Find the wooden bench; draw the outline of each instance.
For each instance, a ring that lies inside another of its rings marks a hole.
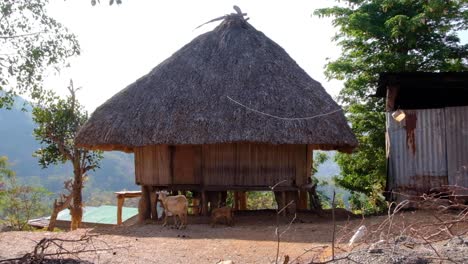
[[[136,198],[141,197],[142,193],[141,191],[120,191],[116,192],[113,192],[116,194],[117,198],[117,225],[121,225],[122,223],[122,209],[124,204],[125,198]]]

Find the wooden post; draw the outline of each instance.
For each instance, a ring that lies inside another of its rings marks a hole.
[[[203,212],[200,211],[202,211],[200,205],[200,199],[198,198],[192,198],[192,203],[190,209],[191,207],[191,214],[194,215],[199,215]]]
[[[298,209],[303,210],[307,210],[308,204],[308,199],[307,201],[308,195],[306,190],[301,190],[299,192],[299,196],[298,203],[297,205]]]
[[[286,195],[285,205],[290,205],[286,208],[285,212],[286,210],[288,214],[292,214],[296,213],[297,204],[299,199],[298,198],[298,192],[296,191],[287,191],[285,197]]]
[[[287,205],[286,194],[285,190],[284,192],[283,190],[281,193],[281,198],[282,202],[281,203],[281,207],[279,207],[280,210]],[[287,209],[285,207],[283,211],[282,210],[282,215],[285,216],[286,216]]]
[[[117,225],[121,225],[122,223],[122,208],[124,204],[125,199],[124,195],[118,195],[117,198]]]
[[[387,112],[394,111],[395,109],[395,101],[398,95],[399,91],[399,86],[391,85],[389,86],[387,86],[386,105],[386,110]]]
[[[237,210],[247,210],[247,193],[242,191],[235,191],[234,194],[234,209]]]
[[[307,155],[306,153],[307,159],[307,166],[306,170],[307,184],[312,184],[313,180],[312,177],[313,177],[312,173],[314,164],[313,163],[313,146],[311,145],[307,145]],[[307,190],[301,190],[300,197],[299,208],[301,209],[307,209]],[[306,203],[305,208],[303,208],[303,199],[302,195],[306,195],[305,201]],[[312,197],[309,197],[309,203],[312,204]],[[311,211],[313,208],[311,205],[310,207]]]
[[[206,193],[207,192],[203,190],[202,193],[202,197],[201,201],[202,205],[202,214],[203,216],[207,216],[208,214],[208,198]]]
[[[239,205],[240,203],[239,208],[241,210],[247,210],[247,193],[245,192],[239,192]]]
[[[235,190],[233,195],[234,201],[234,206],[233,204],[234,210],[238,211],[239,209],[239,193],[236,191]]]
[[[147,186],[142,186],[142,194],[139,202],[138,211],[139,215],[138,220],[140,224],[145,222],[146,220],[151,218],[151,212],[150,205],[151,207],[150,196],[149,187]]]
[[[156,221],[158,220],[157,211],[157,206],[156,208],[157,200],[157,195],[155,191],[153,189],[150,193],[150,203],[151,219]]]
[[[227,200],[227,195],[228,195],[227,191],[223,191],[221,192],[220,203],[221,207],[224,206],[228,205],[226,204]]]

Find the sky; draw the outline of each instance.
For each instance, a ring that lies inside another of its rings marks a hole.
[[[285,49],[289,54],[312,78],[320,82],[331,95],[335,96],[341,88],[341,83],[337,81],[327,81],[323,73],[327,57],[336,58],[341,50],[330,41],[335,32],[330,19],[322,19],[312,16],[314,9],[335,5],[334,1],[328,0],[300,1],[296,0],[292,3],[287,1],[238,0],[194,1],[157,1],[153,0],[123,1],[122,5],[108,6],[108,0],[101,0],[101,4],[92,7],[89,0],[69,0],[65,1],[51,1],[48,13],[59,21],[78,37],[82,52],[81,56],[71,59],[70,68],[51,74],[46,81],[46,86],[53,89],[62,95],[66,95],[69,79],[73,79],[75,87],[81,87],[77,97],[88,111],[92,111],[112,96],[147,73],[186,44],[199,35],[214,28],[219,22],[212,23],[195,30],[195,28],[205,22],[217,17],[234,12],[232,5],[238,5],[250,18],[249,23]]]
[[[253,0],[202,0],[192,1],[170,0],[161,1],[151,0],[124,0],[122,5],[108,6],[108,0],[101,0],[101,3],[93,7],[90,0],[68,0],[66,1],[51,1],[48,12],[76,35],[81,46],[82,55],[70,60],[70,67],[58,73],[51,73],[46,80],[46,87],[53,89],[63,96],[67,95],[67,85],[72,78],[76,87],[82,87],[77,96],[86,109],[91,112],[115,94],[144,75],[197,36],[212,29],[221,22],[215,22],[196,29],[196,27],[214,18],[234,12],[232,5],[238,5],[250,18],[249,23],[285,49],[294,60],[314,79],[321,83],[329,94],[335,97],[342,87],[342,82],[334,80],[328,81],[323,73],[327,58],[338,58],[340,49],[331,39],[336,32],[331,23],[331,19],[312,16],[314,9],[336,5],[337,2],[330,0],[297,0],[291,1]],[[462,34],[462,42],[468,43],[468,32]]]

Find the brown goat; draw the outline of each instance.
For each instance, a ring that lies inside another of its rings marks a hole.
[[[168,216],[173,216],[174,220],[175,226],[181,229],[185,228],[187,224],[187,217],[188,201],[184,195],[167,196],[167,192],[162,191],[158,193],[159,195],[158,199],[161,201],[165,211],[165,214],[163,226],[167,226],[167,220]],[[179,227],[177,220],[177,216],[181,222]]]
[[[233,224],[233,211],[231,207],[225,206],[226,207],[217,208],[213,209],[211,213],[211,225],[213,228],[218,221],[219,220],[224,218],[226,222],[227,225],[232,226]]]

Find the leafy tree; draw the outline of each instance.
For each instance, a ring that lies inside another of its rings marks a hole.
[[[8,158],[5,156],[0,156],[0,212],[2,207],[4,203],[4,199],[6,192],[6,185],[5,180],[9,178],[14,176],[14,172],[13,171],[9,169],[8,162]]]
[[[27,228],[27,223],[31,218],[41,216],[47,213],[48,208],[44,205],[50,193],[47,190],[41,187],[34,187],[21,184],[17,181],[15,173],[9,169],[7,157],[0,157],[0,219],[15,230],[23,230]]]
[[[270,209],[276,208],[277,206],[273,192],[269,191],[250,191],[252,192],[248,192],[247,199],[247,207],[249,210]]]
[[[0,54],[0,108],[12,106],[15,94],[28,94],[34,99],[41,99],[47,94],[42,87],[42,82],[47,70],[52,68],[57,69],[64,66],[67,58],[80,52],[79,44],[75,36],[69,32],[65,27],[53,18],[48,15],[46,11],[48,0],[4,0],[0,2],[0,44],[2,48]]]
[[[461,0],[344,0],[340,6],[318,9],[313,14],[322,17],[331,17],[334,25],[339,30],[333,39],[342,49],[341,57],[327,63],[325,73],[329,79],[345,80],[344,86],[337,99],[344,105],[349,120],[360,144],[356,152],[350,155],[338,154],[336,159],[342,170],[342,177],[335,180],[339,185],[352,191],[356,191],[371,197],[376,196],[376,188],[382,189],[386,182],[385,155],[385,120],[383,100],[372,97],[377,85],[379,73],[386,72],[435,71],[459,71],[467,69],[468,45],[461,45],[456,31],[468,29],[468,1]],[[378,204],[382,199],[374,199]]]
[[[35,107],[33,110],[33,120],[37,123],[38,127],[34,130],[34,134],[41,143],[43,147],[35,153],[39,160],[39,164],[45,168],[52,164],[64,163],[70,161],[73,166],[72,201],[70,210],[72,217],[71,229],[73,230],[80,227],[83,213],[82,206],[82,191],[87,172],[98,168],[100,160],[102,159],[102,152],[98,151],[90,151],[85,149],[79,148],[75,145],[74,139],[80,128],[88,120],[88,115],[76,99],[75,94],[77,90],[73,86],[73,82],[70,81],[69,91],[71,95],[64,99],[56,98],[53,100],[47,101],[45,105]]]

